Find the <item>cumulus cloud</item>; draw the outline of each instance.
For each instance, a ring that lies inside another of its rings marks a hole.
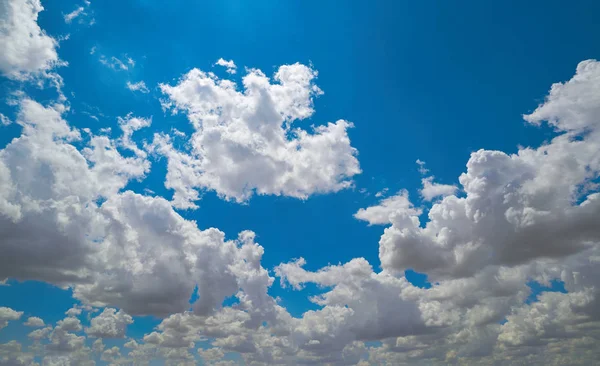
[[[7,326],[9,321],[19,320],[23,313],[24,312],[19,312],[7,307],[0,307],[0,329],[1,329]]]
[[[144,81],[143,80],[135,83],[132,83],[128,81],[126,84],[127,88],[132,91],[138,91],[142,93],[149,93],[150,91],[147,87]]]
[[[237,70],[237,66],[235,64],[233,60],[231,60],[227,61],[222,58],[220,58],[216,63],[216,65],[226,67],[226,71],[231,74],[235,74]]]
[[[422,187],[419,191],[422,197],[426,201],[431,201],[437,197],[443,197],[455,194],[457,187],[453,185],[449,185],[437,183],[433,181],[434,177],[430,176],[422,179]]]
[[[423,175],[427,174],[429,171],[425,166],[426,163],[423,161],[419,159],[417,159],[416,162],[419,166],[418,171]]]
[[[430,176],[422,178],[421,183],[422,183],[422,187],[419,192],[424,201],[431,201],[435,198],[439,197],[443,197],[456,194],[457,188],[455,185],[450,185],[442,184],[434,182],[434,176]],[[416,162],[419,167],[418,169],[421,175],[426,175],[429,171],[429,169],[425,168],[425,162],[417,158]]]
[[[85,309],[81,307],[53,327],[40,328],[28,334],[33,343],[29,349],[14,341],[0,345],[0,361],[11,365],[31,363],[35,348],[44,345],[44,365],[87,364],[93,356],[115,364],[146,364],[150,362],[185,365],[201,361],[214,365],[228,365],[227,353],[235,353],[247,365],[281,364],[382,365],[422,364],[433,365],[462,364],[593,364],[600,356],[597,346],[600,339],[600,234],[597,223],[600,194],[594,183],[600,172],[600,133],[597,122],[600,63],[589,61],[579,64],[576,75],[568,82],[555,84],[546,100],[525,119],[533,123],[547,122],[558,130],[558,137],[536,148],[520,148],[516,154],[484,150],[473,152],[459,181],[463,197],[447,191],[432,206],[423,225],[405,190],[355,214],[370,224],[387,224],[379,243],[381,266],[377,271],[363,257],[311,271],[303,258],[277,265],[273,272],[283,286],[299,292],[312,283],[318,289],[309,299],[316,307],[295,318],[268,292],[275,279],[261,264],[264,251],[251,231],[244,231],[234,240],[225,240],[225,234],[217,229],[200,230],[196,223],[183,219],[163,197],[148,197],[124,190],[128,181],[142,178],[150,168],[148,158],[131,137],[135,130],[150,125],[150,120],[129,115],[118,120],[123,135],[115,140],[91,135],[87,141],[63,119],[62,105],[45,106],[22,98],[16,122],[24,128],[21,135],[0,152],[0,248],[12,261],[0,261],[0,278],[34,279],[72,287],[74,296],[88,306],[107,307],[84,328],[78,318]],[[141,337],[128,340],[123,347],[105,347],[99,339],[92,343],[84,334],[100,337],[124,337],[133,318],[126,314],[152,314],[164,317],[158,327]],[[170,149],[195,174],[178,177],[202,177],[206,168],[194,155]],[[199,134],[204,133],[205,119],[217,118],[205,109],[185,107]],[[554,281],[562,281],[566,293],[544,291],[529,302],[531,281],[548,287]],[[418,287],[406,280],[403,271],[411,268],[426,274],[430,286]],[[13,309],[0,308],[6,319],[18,318]],[[223,301],[233,295],[237,301],[234,306],[223,306]],[[199,300],[189,305],[189,299],[197,286]],[[130,150],[133,156],[123,158],[118,149]]]
[[[38,317],[29,317],[25,323],[22,323],[26,326],[33,327],[42,327],[45,325],[44,320]]]
[[[0,72],[6,77],[17,80],[24,80],[47,72],[60,63],[56,49],[58,45],[56,40],[45,33],[37,24],[38,14],[44,9],[39,0],[1,0],[0,5],[0,49],[4,50],[0,54]]]
[[[532,123],[539,123],[546,118],[551,125],[565,132],[539,148],[522,148],[515,154],[510,155],[500,151],[479,150],[473,153],[467,164],[467,171],[458,178],[467,197],[447,196],[430,209],[425,227],[421,227],[418,221],[405,222],[401,225],[392,225],[381,238],[380,257],[383,267],[392,270],[416,269],[439,278],[469,276],[489,265],[515,265],[539,258],[559,258],[587,249],[600,238],[600,232],[594,218],[600,206],[600,194],[581,189],[591,185],[600,172],[600,157],[597,153],[600,143],[600,130],[595,118],[597,99],[595,93],[598,87],[599,63],[594,61],[584,61],[578,67],[576,76],[568,82],[553,85],[547,101],[525,118]]]
[[[359,209],[354,215],[355,218],[360,220],[367,221],[371,225],[385,225],[390,223],[394,220],[411,219],[421,214],[421,210],[414,207],[410,201],[406,190],[402,190],[395,195],[384,199],[383,199],[376,205],[368,207],[363,209]]]
[[[10,366],[30,365],[34,364],[34,356],[32,353],[24,352],[21,343],[13,340],[6,343],[0,345],[0,364]]]
[[[166,156],[168,161],[167,187],[175,190],[173,204],[180,208],[195,208],[194,201],[199,199],[198,189],[214,190],[222,197],[240,202],[248,200],[253,194],[289,196],[304,199],[315,193],[335,192],[351,186],[353,176],[361,172],[356,158],[357,152],[351,145],[346,131],[354,125],[344,120],[313,127],[312,132],[292,127],[294,121],[308,118],[314,113],[313,98],[323,92],[313,83],[318,73],[309,67],[298,64],[281,66],[275,74],[273,82],[259,70],[251,69],[243,79],[244,92],[238,90],[236,84],[230,80],[219,79],[213,74],[194,69],[183,76],[176,85],[160,84],[160,88],[166,96],[162,106],[176,113],[181,111],[186,113],[195,130],[189,141],[191,151],[179,151],[174,148],[168,135],[156,135],[152,148],[156,153]]]
[[[61,105],[43,106],[29,99],[22,99],[17,120],[24,132],[0,151],[0,232],[3,238],[0,249],[4,255],[0,257],[0,277],[24,280],[38,280],[72,287],[75,297],[92,306],[115,306],[132,315],[152,314],[162,316],[186,310],[194,288],[198,288],[200,299],[193,305],[197,313],[206,314],[220,307],[224,299],[233,295],[246,286],[264,288],[264,295],[248,294],[244,301],[265,303],[266,289],[272,280],[260,265],[262,247],[255,243],[253,232],[242,232],[236,240],[226,241],[224,233],[216,229],[199,230],[195,223],[184,219],[174,211],[168,201],[159,197],[150,197],[122,190],[130,180],[143,178],[150,168],[146,155],[130,138],[134,131],[149,125],[151,120],[129,115],[118,120],[124,136],[114,141],[105,136],[90,136],[86,147],[80,151],[71,143],[83,139],[78,130],[71,128],[63,118]],[[117,146],[134,152],[132,157],[122,156]]]
[[[110,308],[105,308],[103,312],[90,320],[91,326],[85,329],[85,332],[90,336],[101,338],[125,338],[126,326],[133,323],[133,318],[122,311],[116,311],[116,309]]]

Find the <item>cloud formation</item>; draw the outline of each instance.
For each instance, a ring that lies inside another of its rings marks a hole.
[[[150,91],[147,87],[144,81],[143,80],[135,83],[132,83],[128,81],[126,84],[127,88],[132,91],[138,91],[142,93],[149,93]]]
[[[188,141],[192,151],[179,151],[174,148],[168,135],[155,135],[153,150],[158,154],[166,156],[168,160],[166,187],[175,190],[173,204],[179,208],[196,208],[195,202],[199,199],[198,189],[213,190],[221,197],[239,202],[247,201],[253,194],[270,195],[281,195],[305,199],[313,194],[335,192],[351,186],[353,176],[361,172],[356,156],[358,152],[351,146],[347,131],[353,124],[344,120],[313,127],[311,132],[298,128],[292,128],[293,121],[306,119],[314,113],[313,98],[323,93],[314,83],[317,73],[309,67],[297,63],[279,67],[272,82],[261,70],[251,69],[242,79],[244,91],[238,91],[236,83],[218,77],[195,68],[183,76],[176,85],[160,84],[160,88],[166,97],[162,105],[174,113],[185,112],[195,131]]]
[[[39,26],[37,22],[38,14],[44,9],[39,0],[1,0],[0,5],[0,50],[0,72],[7,78],[18,80],[26,80],[49,71],[60,63],[57,52],[58,43],[55,39],[47,35]]]
[[[81,304],[67,311],[65,318],[45,326],[44,320],[6,307],[0,308],[0,326],[32,326],[27,347],[14,340],[0,345],[0,365],[32,365],[37,355],[45,365],[93,365],[96,358],[112,364],[145,364],[156,360],[169,364],[196,364],[200,358],[210,365],[232,365],[231,353],[249,365],[281,364],[380,365],[423,364],[590,364],[599,358],[597,347],[600,337],[599,284],[600,201],[597,180],[600,175],[600,63],[591,59],[580,63],[570,81],[553,85],[546,100],[524,119],[534,125],[549,124],[558,136],[539,147],[520,148],[515,154],[486,150],[473,152],[456,186],[435,183],[432,176],[423,177],[420,195],[430,208],[422,221],[423,209],[411,201],[405,189],[355,213],[355,217],[372,225],[386,225],[379,242],[380,269],[362,257],[310,271],[303,257],[279,265],[271,272],[262,266],[263,250],[252,231],[243,231],[229,240],[221,230],[185,219],[173,208],[193,208],[202,190],[212,190],[225,199],[246,203],[253,194],[281,195],[305,199],[316,193],[334,192],[350,187],[360,167],[346,130],[353,124],[342,120],[306,130],[292,127],[295,122],[314,115],[313,99],[322,92],[314,83],[317,71],[300,64],[279,66],[272,80],[254,68],[242,78],[243,91],[233,82],[194,68],[173,85],[160,84],[165,110],[185,113],[193,128],[188,150],[177,150],[168,134],[156,134],[151,143],[141,144],[134,139],[135,132],[151,126],[153,119],[130,114],[117,119],[120,136],[84,134],[65,120],[67,105],[61,101],[44,105],[21,94],[15,121],[22,133],[0,151],[0,279],[36,280],[70,288]],[[2,73],[17,80],[48,70],[59,57],[30,65],[26,59],[54,42],[36,26],[39,1],[2,1],[7,19],[22,15],[34,45],[26,45],[24,60],[0,61]],[[173,201],[128,190],[128,183],[145,178],[156,155],[168,158],[167,187],[174,190]],[[309,299],[316,307],[295,318],[269,290],[278,277],[280,285],[299,292],[312,283],[319,291]],[[102,340],[127,338],[127,329],[137,315],[153,315],[163,319],[155,329],[118,347]],[[564,283],[565,293],[544,291],[533,301],[528,299],[532,282],[547,286],[556,281]],[[416,287],[405,278],[408,268],[426,274],[430,286]],[[8,22],[7,34],[12,38],[22,36],[22,24]],[[114,68],[128,69],[135,61],[106,60]],[[235,70],[233,61],[220,60],[222,65]],[[418,161],[423,176],[429,171]],[[90,326],[81,323],[87,315]]]

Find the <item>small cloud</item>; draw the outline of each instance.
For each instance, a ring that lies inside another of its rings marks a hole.
[[[458,188],[454,185],[449,185],[437,183],[433,181],[434,177],[430,176],[422,179],[422,183],[423,187],[420,191],[421,197],[426,201],[431,201],[437,197],[444,197],[455,194]]]
[[[93,46],[90,50],[90,55],[93,55],[96,51],[97,47],[95,46]]]
[[[216,63],[216,65],[226,67],[227,70],[226,71],[231,74],[235,74],[237,69],[237,67],[234,62],[235,61],[231,60],[227,61],[222,58],[220,58]]]
[[[354,215],[355,219],[366,221],[371,225],[388,225],[396,216],[396,219],[403,218],[410,222],[414,222],[413,217],[418,217],[423,211],[419,208],[415,208],[413,204],[410,202],[407,190],[401,190],[396,195],[380,200],[378,204],[365,208],[359,209]]]
[[[45,325],[44,320],[38,317],[29,317],[27,321],[24,323],[22,323],[26,326],[31,327],[42,327]]]
[[[177,136],[180,137],[184,137],[186,136],[185,133],[175,128],[172,128],[172,133]]]
[[[63,15],[65,22],[70,25],[74,19],[79,18],[78,24],[84,24],[88,17],[89,13],[85,11],[87,7],[89,11],[90,1],[84,0],[85,6],[80,6],[70,13]],[[92,18],[87,25],[93,25],[96,21]],[[92,14],[93,16],[93,11]]]
[[[129,90],[134,91],[139,91],[143,93],[149,93],[150,91],[147,87],[144,81],[140,81],[136,83],[132,83],[128,81],[126,85]]]
[[[128,57],[127,59],[127,63],[133,67],[135,66],[135,62],[132,58]]]
[[[375,197],[381,197],[385,195],[388,191],[389,190],[387,187],[383,189],[375,194]]]
[[[64,14],[64,19],[67,24],[71,23],[73,19],[77,18],[79,16],[84,12],[84,8],[83,7],[79,7],[72,12],[65,15]]]
[[[419,166],[418,171],[419,169],[420,174],[424,175],[428,173],[429,171],[429,170],[425,168],[425,162],[420,160],[421,159],[417,159],[416,162]]]
[[[0,124],[6,126],[10,125],[12,122],[8,117],[1,113],[0,114]]]
[[[57,40],[60,44],[60,42],[65,41],[70,39],[70,33],[65,34],[67,35],[61,35],[57,37]]]
[[[127,65],[122,61],[116,57],[112,56],[109,60],[106,56],[102,55],[101,55],[99,61],[104,65],[113,69],[114,70],[119,70],[117,69],[123,70],[127,70],[129,69]]]

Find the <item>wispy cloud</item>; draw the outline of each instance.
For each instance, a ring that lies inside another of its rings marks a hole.
[[[115,70],[127,70],[129,69],[128,65],[118,58],[113,56],[109,59],[105,56],[101,55],[99,60],[102,64]],[[128,64],[133,67],[135,63],[131,58],[128,58],[127,61]]]
[[[144,93],[149,93],[150,91],[147,87],[144,81],[140,81],[136,83],[132,83],[128,81],[126,85],[129,90],[134,91],[138,91]]]
[[[79,7],[70,13],[64,15],[64,19],[66,23],[70,24],[73,20],[74,19],[78,17],[84,12],[84,8],[83,7]]]

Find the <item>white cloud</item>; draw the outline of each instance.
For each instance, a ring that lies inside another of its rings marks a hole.
[[[415,217],[421,214],[421,210],[414,207],[410,201],[406,190],[402,190],[395,195],[381,200],[377,205],[359,209],[354,215],[355,218],[360,220],[367,221],[371,225],[385,225],[390,223],[395,220],[402,220],[406,219],[411,220]]]
[[[0,50],[0,72],[9,79],[23,80],[42,75],[61,63],[57,54],[57,41],[45,33],[39,26],[37,22],[38,14],[44,9],[39,0],[1,0],[0,5]]]
[[[121,145],[126,148],[132,151],[140,158],[146,158],[147,155],[145,151],[137,147],[136,143],[132,140],[132,136],[134,132],[143,128],[149,127],[152,122],[152,118],[135,117],[130,113],[124,118],[119,117],[118,122],[119,126],[123,132],[123,135],[120,140]]]
[[[64,313],[69,317],[77,317],[81,315],[82,313],[82,309],[78,307],[73,307],[69,309]]]
[[[174,149],[168,136],[157,135],[152,147],[154,151],[168,158],[168,170],[166,186],[175,190],[174,205],[181,208],[197,207],[193,202],[199,198],[197,189],[214,190],[223,198],[244,202],[254,194],[284,195],[304,199],[315,193],[335,192],[351,186],[353,176],[361,172],[356,157],[357,151],[351,146],[347,131],[353,124],[342,120],[324,125],[314,127],[312,133],[290,127],[294,121],[310,117],[314,112],[312,104],[313,97],[321,93],[313,82],[317,72],[301,64],[281,66],[275,75],[273,84],[260,70],[252,70],[243,78],[244,92],[237,91],[235,83],[195,69],[186,74],[175,86],[160,84],[161,91],[168,96],[162,105],[176,112],[184,111],[196,130],[189,142],[193,149],[189,154]]]
[[[117,311],[111,308],[105,308],[101,314],[91,319],[90,324],[92,325],[84,330],[89,336],[101,338],[124,338],[126,333],[126,326],[133,323],[133,318],[122,311]]]
[[[389,189],[389,188],[385,187],[387,188],[384,188],[380,191],[375,194],[375,197],[378,198],[382,197],[386,195]]]
[[[265,304],[266,288],[273,281],[259,264],[263,249],[253,242],[254,233],[244,231],[236,241],[225,241],[223,233],[216,229],[199,230],[193,222],[185,220],[175,212],[167,201],[159,197],[149,197],[122,190],[131,179],[142,178],[150,168],[144,152],[129,139],[133,132],[150,124],[150,120],[129,116],[118,120],[124,136],[115,142],[104,136],[91,136],[86,147],[80,152],[69,142],[81,139],[81,134],[62,119],[60,105],[45,107],[29,99],[22,99],[17,121],[23,128],[23,134],[0,151],[0,233],[3,238],[0,244],[0,278],[30,279],[71,286],[75,297],[84,303],[96,306],[115,306],[130,314],[151,314],[163,316],[187,309],[192,292],[197,285],[201,296],[193,306],[199,314],[209,313],[220,307],[224,299],[247,287],[254,292],[256,285],[264,294],[248,293],[245,301]],[[117,145],[133,151],[136,156],[125,158],[119,154]],[[96,202],[100,197],[106,200],[100,205]]]
[[[120,353],[120,348],[115,346],[111,348],[106,350],[102,353],[101,360],[109,362],[113,362],[120,358],[121,354]]]
[[[112,56],[109,60],[105,55],[101,55],[99,59],[100,62],[104,65],[114,70],[128,70],[129,66],[121,60],[119,58]],[[130,66],[134,67],[134,64],[128,62]]]
[[[28,334],[28,337],[35,341],[39,341],[48,337],[48,336],[51,332],[53,328],[50,326],[47,327],[39,329],[33,331]]]
[[[128,81],[126,85],[129,90],[134,91],[139,91],[143,93],[149,93],[150,91],[147,87],[144,81],[143,80],[135,83],[132,83]]]
[[[420,160],[421,159],[417,159],[416,162],[419,166],[418,171],[419,169],[420,174],[424,175],[428,173],[429,171],[425,166],[426,163],[425,162]]]
[[[70,13],[64,15],[64,19],[66,23],[71,23],[73,19],[77,18],[79,16],[84,12],[84,8],[83,7],[79,7]]]
[[[6,126],[11,124],[12,122],[8,117],[1,113],[0,114],[0,125]]]
[[[578,74],[566,84],[554,84],[548,106],[567,105],[570,112],[565,113],[560,109],[553,112],[544,104],[526,119],[534,122],[543,115],[562,129],[577,132],[587,129],[588,133],[580,139],[574,139],[570,132],[558,136],[549,143],[536,149],[524,148],[512,156],[499,151],[480,150],[472,154],[465,173],[459,179],[467,197],[448,196],[431,208],[427,225],[423,229],[417,225],[399,226],[394,225],[382,235],[380,257],[384,268],[401,270],[409,268],[441,276],[468,276],[488,265],[514,265],[543,257],[558,258],[581,251],[600,238],[600,233],[593,219],[600,208],[600,194],[581,193],[580,188],[595,178],[600,171],[600,157],[596,152],[600,147],[600,132],[594,118],[596,99],[594,95],[600,69],[597,63],[583,62],[578,68]],[[563,100],[552,95],[564,95],[569,101]],[[585,127],[579,124],[581,120],[589,122]],[[578,115],[577,123],[571,118]],[[578,198],[584,201],[577,205]]]
[[[96,353],[102,353],[104,350],[105,346],[102,340],[102,338],[99,338],[95,340],[92,345],[92,351]]]
[[[237,68],[233,60],[231,60],[227,61],[222,58],[220,58],[216,63],[216,65],[226,67],[226,71],[231,74],[236,74]]]
[[[71,12],[63,15],[65,23],[69,24],[73,22],[73,20],[78,19],[78,24],[83,24],[87,22],[91,27],[95,22],[94,18],[89,19],[93,14],[93,12],[90,12],[90,5],[91,5],[90,1],[84,0],[84,6],[79,6]]]
[[[453,185],[449,185],[433,182],[434,177],[430,176],[422,179],[422,189],[419,191],[422,197],[426,201],[431,201],[437,197],[443,197],[452,195],[456,193],[457,187]]]
[[[595,60],[586,60],[578,64],[575,76],[567,82],[553,84],[546,100],[533,113],[524,116],[525,120],[536,125],[540,125],[542,121],[546,121],[557,130],[576,133],[588,130],[595,130],[599,129],[600,121],[597,117],[600,112],[600,63]]]
[[[119,120],[123,135],[116,140],[90,135],[86,151],[79,151],[72,142],[85,138],[62,119],[64,105],[45,106],[22,98],[16,122],[24,128],[21,135],[0,152],[0,278],[34,279],[72,287],[75,297],[84,304],[110,307],[91,321],[87,334],[124,337],[130,314],[153,314],[165,317],[155,329],[138,339],[129,339],[123,349],[86,340],[79,317],[85,309],[79,307],[55,326],[35,330],[28,335],[33,344],[27,348],[14,341],[0,345],[0,361],[12,365],[31,364],[34,354],[42,356],[44,365],[92,364],[92,355],[115,364],[195,364],[195,352],[210,364],[223,365],[227,354],[234,353],[247,365],[281,364],[382,365],[417,364],[593,364],[600,356],[597,346],[600,336],[600,234],[597,223],[600,206],[600,193],[590,184],[600,173],[600,127],[596,123],[595,94],[600,69],[595,62],[584,62],[573,80],[553,87],[550,98],[526,119],[536,123],[544,117],[564,133],[538,148],[522,148],[515,154],[483,150],[473,153],[459,181],[465,197],[449,195],[433,205],[423,227],[405,190],[355,214],[371,224],[388,224],[380,240],[381,271],[377,272],[363,257],[309,271],[303,258],[276,266],[275,273],[283,285],[298,291],[311,282],[319,291],[308,299],[318,307],[295,318],[267,292],[274,280],[260,263],[264,252],[251,231],[241,232],[236,240],[225,241],[225,234],[216,229],[199,230],[195,223],[182,218],[165,199],[123,191],[129,180],[144,177],[150,165],[130,135],[151,121],[129,115]],[[528,305],[531,280],[548,287],[552,280],[562,280],[567,293],[544,292]],[[427,274],[431,289],[414,287],[401,273],[409,267]],[[189,297],[197,285],[200,299],[190,309]],[[135,152],[130,161],[119,154],[115,146]],[[223,300],[233,295],[238,299],[236,306],[222,306]],[[4,308],[5,318],[15,319],[14,310]],[[174,150],[192,165],[197,163],[188,155]]]
[[[42,327],[45,325],[44,320],[38,317],[29,317],[25,323],[22,323],[26,326],[33,327]]]
[[[22,351],[22,345],[18,342],[13,340],[6,343],[0,345],[0,362],[4,365],[16,366],[25,365],[30,365],[34,364],[34,355],[30,353],[26,353]]]
[[[0,307],[0,329],[1,329],[7,326],[9,321],[19,320],[23,313],[24,312],[19,312],[7,307]]]

